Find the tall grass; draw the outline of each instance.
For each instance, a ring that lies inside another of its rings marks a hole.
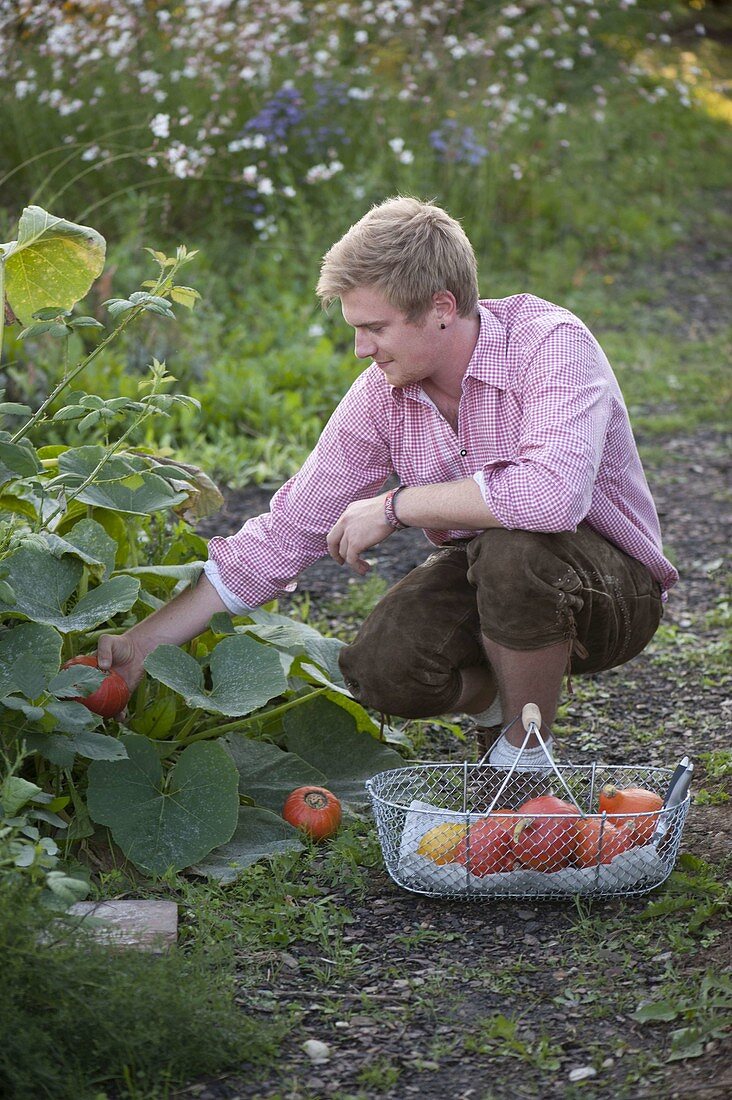
[[[0,960],[5,988],[0,1003],[0,1094],[8,1100],[97,1100],[103,1087],[116,1086],[115,1095],[143,1097],[194,1076],[259,1062],[274,1055],[277,1033],[252,1022],[233,1004],[233,977],[226,962],[199,953],[155,956],[130,950],[115,953],[86,939],[73,925],[39,908],[28,888],[5,891],[0,912]]]

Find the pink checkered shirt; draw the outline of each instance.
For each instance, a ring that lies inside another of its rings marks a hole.
[[[326,535],[350,502],[377,495],[392,474],[406,485],[436,484],[474,477],[488,506],[504,527],[548,532],[573,530],[583,521],[631,556],[645,564],[665,592],[678,580],[678,573],[662,553],[659,520],[640,461],[620,389],[604,353],[586,327],[568,311],[528,294],[480,302],[480,334],[462,384],[457,435],[417,384],[392,388],[374,363],[360,375],[339,404],[302,469],[272,497],[270,512],[247,521],[236,535],[211,538],[206,572],[232,613],[251,608],[296,588],[296,578],[306,567],[327,554]],[[434,544],[475,535],[475,531],[425,531]]]

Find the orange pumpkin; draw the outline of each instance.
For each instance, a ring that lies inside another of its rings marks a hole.
[[[658,794],[644,788],[633,786],[624,789],[608,784],[601,789],[599,801],[599,813],[606,812],[611,823],[618,825],[628,824],[633,830],[635,844],[640,845],[647,843],[651,839],[658,820],[658,811],[662,808],[663,800]],[[618,815],[645,815],[637,817],[626,817]]]
[[[576,825],[577,838],[575,852],[575,861],[578,866],[585,868],[609,863],[618,855],[633,847],[635,840],[633,830],[626,825],[618,826],[594,816],[580,820]]]

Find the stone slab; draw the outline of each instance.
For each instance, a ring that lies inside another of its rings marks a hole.
[[[128,947],[159,952],[165,951],[177,942],[178,907],[173,901],[141,900],[112,900],[95,902],[83,901],[75,903],[69,910],[70,915],[81,918],[80,924],[88,929],[97,941],[115,948]]]

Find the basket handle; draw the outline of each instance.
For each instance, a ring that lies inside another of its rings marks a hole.
[[[540,709],[536,703],[528,703],[522,708],[521,719],[524,730],[528,733],[532,724],[536,726],[537,730],[541,728],[542,721]]]

